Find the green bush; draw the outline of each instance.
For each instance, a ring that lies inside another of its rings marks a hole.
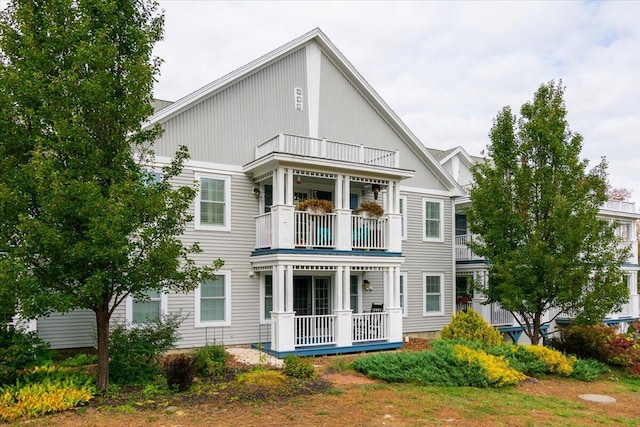
[[[612,371],[603,363],[593,359],[578,359],[574,365],[571,377],[581,381],[591,382],[597,380],[604,374],[610,373]]]
[[[223,375],[226,367],[227,357],[228,357],[223,345],[219,344],[208,344],[203,347],[196,350],[194,354],[194,365],[197,374],[203,376],[210,376],[219,377]]]
[[[97,355],[93,354],[94,355],[88,355],[84,353],[80,353],[76,355],[63,360],[59,364],[60,366],[65,367],[79,367],[97,363]]]
[[[497,356],[503,357],[508,360],[511,367],[529,376],[536,377],[548,372],[546,363],[535,354],[526,350],[524,346],[516,345],[509,343],[503,343],[503,344],[487,350],[488,353]]]
[[[285,357],[283,364],[283,373],[289,377],[293,378],[304,379],[312,379],[316,378],[316,373],[314,368],[312,364],[307,360],[299,357],[292,354],[290,354]]]
[[[604,363],[608,362],[611,355],[609,347],[609,342],[616,336],[616,332],[611,328],[602,324],[585,326],[575,325],[562,332],[559,339],[553,339],[549,341],[549,345],[558,350],[565,353],[572,354],[582,359],[594,359]]]
[[[503,336],[500,332],[485,321],[480,314],[471,309],[467,309],[469,310],[456,313],[449,324],[443,328],[440,334],[441,339],[458,340],[465,340],[483,343],[484,347],[487,348],[500,345],[504,342]]]
[[[168,350],[173,348],[179,337],[177,330],[183,318],[178,315],[170,315],[139,327],[129,328],[125,325],[119,324],[112,328],[110,336],[110,378],[114,383],[133,385],[142,385],[151,381],[162,372],[160,365],[160,357]]]
[[[353,363],[353,369],[365,373],[368,377],[381,379],[388,382],[414,383],[424,385],[463,386],[488,387],[493,384],[488,378],[487,373],[479,363],[470,363],[456,357],[455,346],[461,342],[440,339],[431,341],[431,350],[416,352],[381,353],[363,356],[356,359]]]
[[[194,356],[187,354],[179,354],[166,357],[163,365],[165,378],[169,387],[174,390],[181,391],[187,390],[192,385],[196,370],[195,371]]]
[[[35,332],[28,332],[10,325],[0,326],[0,384],[11,384],[15,381],[19,372],[29,367],[38,365],[50,360],[50,354],[49,345],[40,339]]]

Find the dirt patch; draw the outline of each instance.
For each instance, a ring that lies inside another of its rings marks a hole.
[[[333,384],[344,385],[354,385],[371,384],[375,384],[376,381],[367,377],[363,375],[347,373],[334,373],[322,375],[322,378],[329,381]]]

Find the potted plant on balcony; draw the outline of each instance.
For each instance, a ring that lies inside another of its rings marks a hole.
[[[304,210],[315,213],[319,214],[330,213],[334,210],[334,206],[332,202],[328,200],[318,199],[306,199],[297,204],[297,210]]]
[[[357,214],[361,214],[365,217],[370,217],[377,218],[383,215],[384,211],[383,207],[374,201],[363,201],[358,208],[353,211]]]

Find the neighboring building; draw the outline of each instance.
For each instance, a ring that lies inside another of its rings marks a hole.
[[[484,268],[463,245],[468,230],[461,210],[468,201],[463,188],[471,182],[470,164],[481,159],[468,156],[463,149],[429,152],[318,28],[156,112],[144,126],[160,125],[165,132],[155,146],[157,172],[168,163],[180,145],[186,145],[192,155],[176,184],[198,185],[199,191],[191,213],[195,216],[182,238],[187,243],[198,241],[203,251],[195,261],[205,265],[220,257],[226,262],[214,281],[205,282],[191,294],[150,294],[150,301],[142,303],[129,299],[114,315],[135,324],[165,312],[182,312],[187,316],[180,328],[179,348],[198,347],[214,341],[228,345],[261,343],[276,354],[328,354],[400,347],[405,334],[433,336],[447,324],[455,311],[473,303],[494,324],[513,325],[512,318],[496,320],[486,312],[500,308],[480,305],[463,282],[469,274],[481,274]],[[55,348],[92,346],[93,313],[84,311],[38,319],[33,326]],[[297,203],[310,198],[330,200],[336,209],[326,214],[296,210]],[[367,217],[355,209],[364,201],[375,201],[385,208],[381,217]]]
[[[471,286],[476,281],[487,283],[487,261],[473,253],[466,244],[474,238],[469,230],[464,210],[472,203],[467,195],[455,200],[455,237],[456,283],[455,290],[456,312],[470,307],[482,314],[486,321],[495,326],[514,340],[526,339],[514,317],[497,303],[483,304],[487,299],[480,293],[472,291]],[[621,245],[631,248],[629,257],[622,267],[629,291],[629,300],[621,312],[608,314],[604,322],[613,326],[619,325],[625,330],[624,326],[640,316],[637,281],[639,268],[638,261],[638,249],[636,227],[640,214],[632,202],[609,201],[600,210],[600,217],[619,222],[617,233]],[[470,186],[473,180],[470,169],[475,162],[484,161],[481,157],[470,156],[462,147],[444,151],[428,149],[432,154],[465,190]],[[551,331],[558,324],[567,324],[571,319],[565,314],[559,316],[550,326]]]

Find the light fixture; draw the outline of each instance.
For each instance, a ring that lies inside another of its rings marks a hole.
[[[261,193],[259,188],[255,187],[254,186],[253,193],[254,197],[257,199],[259,198]]]
[[[298,176],[296,182],[296,184],[302,184],[302,181],[300,176]]]
[[[372,291],[372,289],[370,281],[368,279],[364,279],[362,283],[363,290],[366,291]]]
[[[374,199],[377,200],[378,198],[378,193],[379,193],[381,188],[379,184],[372,184],[372,191],[374,195]]]

